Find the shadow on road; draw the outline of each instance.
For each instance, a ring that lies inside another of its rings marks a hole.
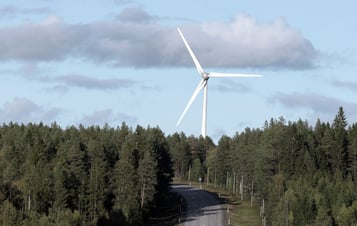
[[[208,217],[211,215],[218,215],[223,213],[227,210],[221,205],[225,203],[223,199],[219,198],[217,194],[196,188],[190,187],[186,185],[178,185],[172,185],[172,191],[176,192],[181,195],[183,199],[181,209],[181,223],[193,221],[202,216]]]

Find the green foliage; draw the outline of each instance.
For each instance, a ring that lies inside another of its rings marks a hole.
[[[211,183],[225,189],[233,194],[239,194],[244,198],[250,197],[257,206],[261,206],[264,200],[265,206],[263,216],[265,216],[267,225],[354,225],[357,221],[357,123],[348,127],[342,106],[332,123],[325,123],[317,120],[315,127],[309,126],[307,122],[300,120],[296,122],[286,122],[282,117],[277,120],[273,119],[265,122],[263,130],[246,128],[243,132],[235,134],[233,138],[223,135],[216,146],[212,146],[204,152],[200,151],[198,138],[187,138],[189,153],[185,156],[190,157],[193,174],[199,167],[199,161],[204,166],[200,173],[206,175]],[[181,136],[180,142],[170,142],[170,149],[178,148],[179,143],[186,143],[185,137]],[[180,174],[187,174],[188,168],[183,173],[180,168]]]
[[[9,226],[18,225],[19,221],[19,214],[18,212],[11,202],[8,201],[10,200],[5,200],[0,203],[0,225],[7,226]]]
[[[188,179],[188,175],[184,173],[188,172],[190,165],[191,157],[190,146],[187,140],[187,138],[183,133],[177,134],[179,133],[176,133],[168,137],[167,140],[170,147],[170,151],[172,158],[173,164],[173,168],[175,173],[175,177],[181,179]]]
[[[134,168],[128,160],[127,156],[122,156],[120,160],[117,163],[114,169],[112,187],[113,185],[113,193],[115,197],[114,206],[113,205],[114,210],[122,210],[123,214],[127,220],[131,215],[133,211],[134,213],[139,206],[139,202],[138,197],[139,192],[137,189],[137,176]]]
[[[140,161],[138,169],[138,181],[140,188],[140,204],[141,208],[151,207],[150,206],[150,205],[154,200],[155,195],[156,191],[155,187],[157,183],[157,176],[156,171],[157,167],[156,162],[150,150],[149,150],[144,153],[144,158]]]
[[[203,182],[211,183],[245,199],[250,198],[252,204],[257,207],[265,205],[262,213],[268,225],[353,225],[357,223],[357,124],[348,125],[342,106],[331,124],[317,121],[313,128],[306,121],[286,122],[283,118],[267,120],[262,129],[254,129],[248,128],[232,137],[222,136],[216,146],[210,138],[187,136],[183,133],[166,136],[159,128],[145,128],[138,126],[133,130],[124,123],[118,128],[110,128],[107,124],[102,128],[93,126],[86,128],[82,126],[62,129],[55,122],[50,126],[39,124],[20,125],[11,123],[0,127],[0,225],[145,225],[145,220],[161,196],[168,191],[173,175],[178,178],[196,180],[201,177]]]
[[[86,128],[82,126],[62,129],[55,123],[50,126],[39,124],[18,125],[11,123],[0,128],[0,225],[89,225],[141,225],[155,204],[158,195],[168,191],[173,174],[171,158],[166,138],[159,128],[143,128],[139,126],[134,132],[124,123],[116,129],[110,128],[106,125],[102,128],[93,126]]]
[[[193,161],[192,165],[191,174],[191,180],[197,182],[201,181],[200,180],[200,178],[202,182],[203,174],[204,174],[202,165],[199,159],[197,158],[196,157]]]

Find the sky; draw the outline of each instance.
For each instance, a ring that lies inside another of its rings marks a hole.
[[[16,122],[25,124],[42,122],[49,125],[54,122],[63,127],[83,125],[88,126],[94,125],[116,127],[124,122],[134,129],[139,125],[145,127],[158,127],[167,135],[179,132],[196,136],[200,136],[203,94],[198,96],[178,127],[176,123],[194,91],[201,78],[176,29],[180,28],[205,71],[260,74],[263,78],[211,78],[208,83],[207,135],[217,141],[222,135],[232,136],[248,128],[262,128],[266,120],[283,118],[287,121],[306,120],[313,127],[318,118],[325,122],[332,122],[339,108],[343,107],[349,124],[357,122],[357,16],[355,12],[357,2],[352,0],[332,1],[285,1],[281,0],[261,1],[214,1],[200,0],[194,1],[90,0],[2,0],[0,4],[0,123]]]

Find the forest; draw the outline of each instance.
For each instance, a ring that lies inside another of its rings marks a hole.
[[[331,123],[318,120],[314,126],[310,126],[306,121],[286,122],[282,117],[265,122],[263,128],[259,129],[246,128],[243,132],[237,133],[232,137],[222,136],[216,146],[208,139],[202,139],[196,140],[183,134],[175,134],[168,137],[176,176],[197,182],[199,177],[204,178],[204,182],[218,186],[242,198],[250,200],[255,208],[260,208],[260,213],[262,217],[262,224],[269,225],[316,225],[333,226],[341,225],[357,225],[357,124],[348,125],[342,106]]]
[[[133,130],[124,123],[119,127],[114,129],[107,126],[85,128],[81,126],[62,129],[54,123],[50,126],[39,124],[18,125],[11,123],[0,128],[0,179],[0,226],[27,225],[45,226],[58,225],[64,226],[77,225],[143,225],[147,216],[159,197],[167,192],[173,176],[172,164],[165,136],[159,128],[149,128],[145,129],[139,126]]]
[[[223,135],[216,145],[211,138],[187,136],[183,133],[177,133],[166,135],[158,128],[129,127],[124,123],[116,128],[92,126],[87,128],[82,126],[63,129],[55,123],[50,125],[38,124],[19,125],[15,123],[3,124],[0,128],[0,196],[0,225],[143,225],[160,197],[167,193],[173,178],[189,181],[197,181],[202,177],[202,182],[225,189],[232,194],[251,201],[253,208],[259,208],[263,223],[267,225],[357,225],[357,124],[348,125],[343,109],[341,106],[334,119],[329,122],[318,121],[312,126],[302,119],[295,122],[286,121],[282,118],[267,120],[261,128],[247,128],[231,137]]]

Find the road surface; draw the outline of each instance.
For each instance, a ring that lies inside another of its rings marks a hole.
[[[206,191],[185,185],[175,185],[171,187],[174,191],[179,193],[185,200],[186,206],[182,209],[182,213],[180,219],[180,226],[222,226],[224,225],[226,209],[221,202],[217,196]]]

